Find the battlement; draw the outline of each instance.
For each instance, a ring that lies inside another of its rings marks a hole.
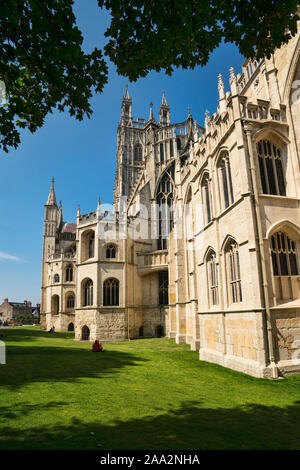
[[[97,216],[96,212],[92,212],[94,211],[91,212],[87,214],[83,214],[79,215],[79,224],[83,224],[87,222],[91,222],[97,220]]]

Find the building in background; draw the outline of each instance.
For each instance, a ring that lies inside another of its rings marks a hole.
[[[0,306],[0,319],[2,322],[5,321],[10,321],[19,316],[28,316],[32,315],[32,304],[31,302],[26,300],[25,299],[23,303],[17,302],[12,302],[7,299],[9,298],[5,298],[3,303]]]

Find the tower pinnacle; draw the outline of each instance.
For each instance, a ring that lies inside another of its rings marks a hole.
[[[56,198],[55,194],[54,185],[54,176],[52,179],[52,182],[50,190],[46,204],[47,205],[57,206]]]
[[[170,123],[170,107],[167,103],[165,95],[165,91],[163,89],[161,104],[159,110],[160,124],[165,125],[169,125]]]

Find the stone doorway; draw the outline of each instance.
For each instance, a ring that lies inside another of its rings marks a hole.
[[[86,341],[88,341],[90,338],[90,332],[89,328],[85,325],[84,327],[83,325],[82,331],[81,340]]]

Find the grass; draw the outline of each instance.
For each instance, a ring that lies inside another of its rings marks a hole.
[[[190,351],[187,345],[176,345],[174,341],[164,338],[105,344],[105,353],[96,354],[90,353],[91,343],[74,342],[72,333],[49,333],[41,331],[36,327],[1,330],[7,335],[4,339],[7,347],[7,365],[0,365],[0,449],[101,449],[105,450],[214,449],[300,449],[300,375],[276,381],[258,379],[211,364],[199,361],[197,352]]]

